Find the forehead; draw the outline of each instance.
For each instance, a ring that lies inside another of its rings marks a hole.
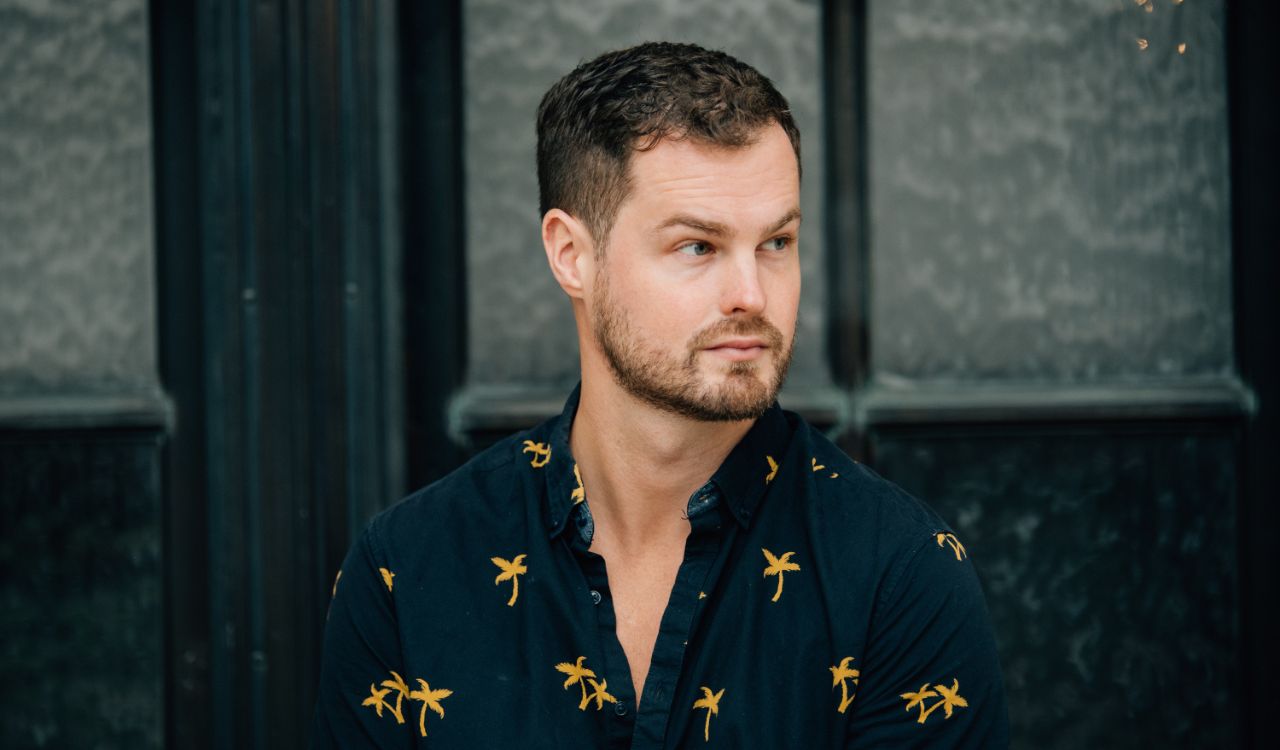
[[[651,222],[658,223],[672,213],[697,213],[734,226],[749,225],[761,216],[764,222],[771,222],[781,214],[799,205],[799,170],[792,144],[780,126],[773,124],[760,130],[749,145],[734,148],[708,144],[690,139],[664,139],[651,149],[634,153],[629,170],[630,184],[628,194],[619,210],[618,222],[630,224]]]

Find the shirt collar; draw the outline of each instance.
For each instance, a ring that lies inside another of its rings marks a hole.
[[[784,460],[795,426],[775,401],[739,442],[707,483],[714,484],[734,518],[744,527],[748,526],[755,511],[777,475]],[[587,499],[577,467],[569,448],[569,436],[580,398],[580,383],[570,395],[561,414],[549,421],[541,437],[550,447],[550,456],[545,467],[547,497],[545,519],[549,536],[554,537],[561,533],[570,519],[575,505]]]

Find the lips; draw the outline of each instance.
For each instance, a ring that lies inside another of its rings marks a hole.
[[[689,348],[691,360],[700,351],[729,362],[741,362],[754,360],[762,357],[770,350],[782,351],[784,342],[782,334],[775,326],[762,316],[757,315],[749,318],[727,318],[707,327],[694,336]]]
[[[735,361],[742,361],[754,358],[762,354],[769,346],[765,340],[757,338],[735,338],[716,342],[704,349],[711,353]]]
[[[758,338],[735,338],[717,342],[705,348],[708,349],[737,349],[742,350],[758,348],[767,348],[768,344],[765,340]]]

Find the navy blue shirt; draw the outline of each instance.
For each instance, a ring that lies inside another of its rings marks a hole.
[[[773,405],[687,503],[691,532],[659,630],[639,707],[620,643],[604,560],[589,549],[595,526],[568,439],[577,404],[576,390],[560,416],[497,444],[448,476],[378,515],[349,553],[335,585],[325,636],[314,745],[320,748],[872,748],[999,748],[1008,746],[1007,715],[997,655],[982,594],[965,545],[928,507],[848,457],[798,417]]]

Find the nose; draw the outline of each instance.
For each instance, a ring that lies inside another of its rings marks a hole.
[[[765,307],[766,299],[760,276],[761,269],[753,252],[739,254],[724,265],[724,275],[721,302],[721,313],[728,316],[736,314],[756,315],[762,313]]]

